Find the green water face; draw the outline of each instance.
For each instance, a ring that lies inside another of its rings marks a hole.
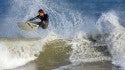
[[[70,57],[70,53],[72,50],[71,49],[71,45],[67,44],[66,41],[59,39],[61,40],[57,40],[51,41],[49,42],[44,45],[44,51],[42,52],[41,53],[36,61],[36,63],[38,67],[37,66],[38,70],[50,70],[55,68],[59,68],[57,67],[70,64],[69,57]]]

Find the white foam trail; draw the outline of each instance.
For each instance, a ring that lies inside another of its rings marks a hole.
[[[106,13],[102,15],[101,18],[99,19],[99,24],[108,24],[104,26],[101,26],[102,29],[104,29],[103,32],[105,31],[107,32],[106,30],[108,30],[108,33],[109,35],[107,36],[107,38],[105,38],[107,42],[107,45],[108,45],[108,49],[111,55],[112,55],[112,62],[114,64],[122,67],[125,68],[124,66],[125,66],[125,51],[124,51],[125,50],[125,47],[124,46],[125,46],[125,28],[121,25],[119,21],[119,18],[116,12],[112,10],[112,11],[109,11],[108,13]],[[107,29],[102,27],[107,27]],[[110,30],[108,30],[109,28]]]

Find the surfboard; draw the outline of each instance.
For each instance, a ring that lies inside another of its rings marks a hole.
[[[19,24],[18,22],[18,27],[23,30],[29,31],[33,31],[38,29],[39,25],[29,22],[20,22]]]

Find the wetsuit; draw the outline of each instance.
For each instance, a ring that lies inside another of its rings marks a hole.
[[[34,22],[44,29],[46,29],[48,26],[48,14],[46,14],[42,17],[38,15],[35,17],[28,20],[30,21],[34,21],[32,20],[40,19],[42,21],[40,22]]]

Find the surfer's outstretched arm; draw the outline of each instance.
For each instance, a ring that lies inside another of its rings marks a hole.
[[[35,17],[28,20],[28,21],[32,21],[38,19],[38,16]]]

